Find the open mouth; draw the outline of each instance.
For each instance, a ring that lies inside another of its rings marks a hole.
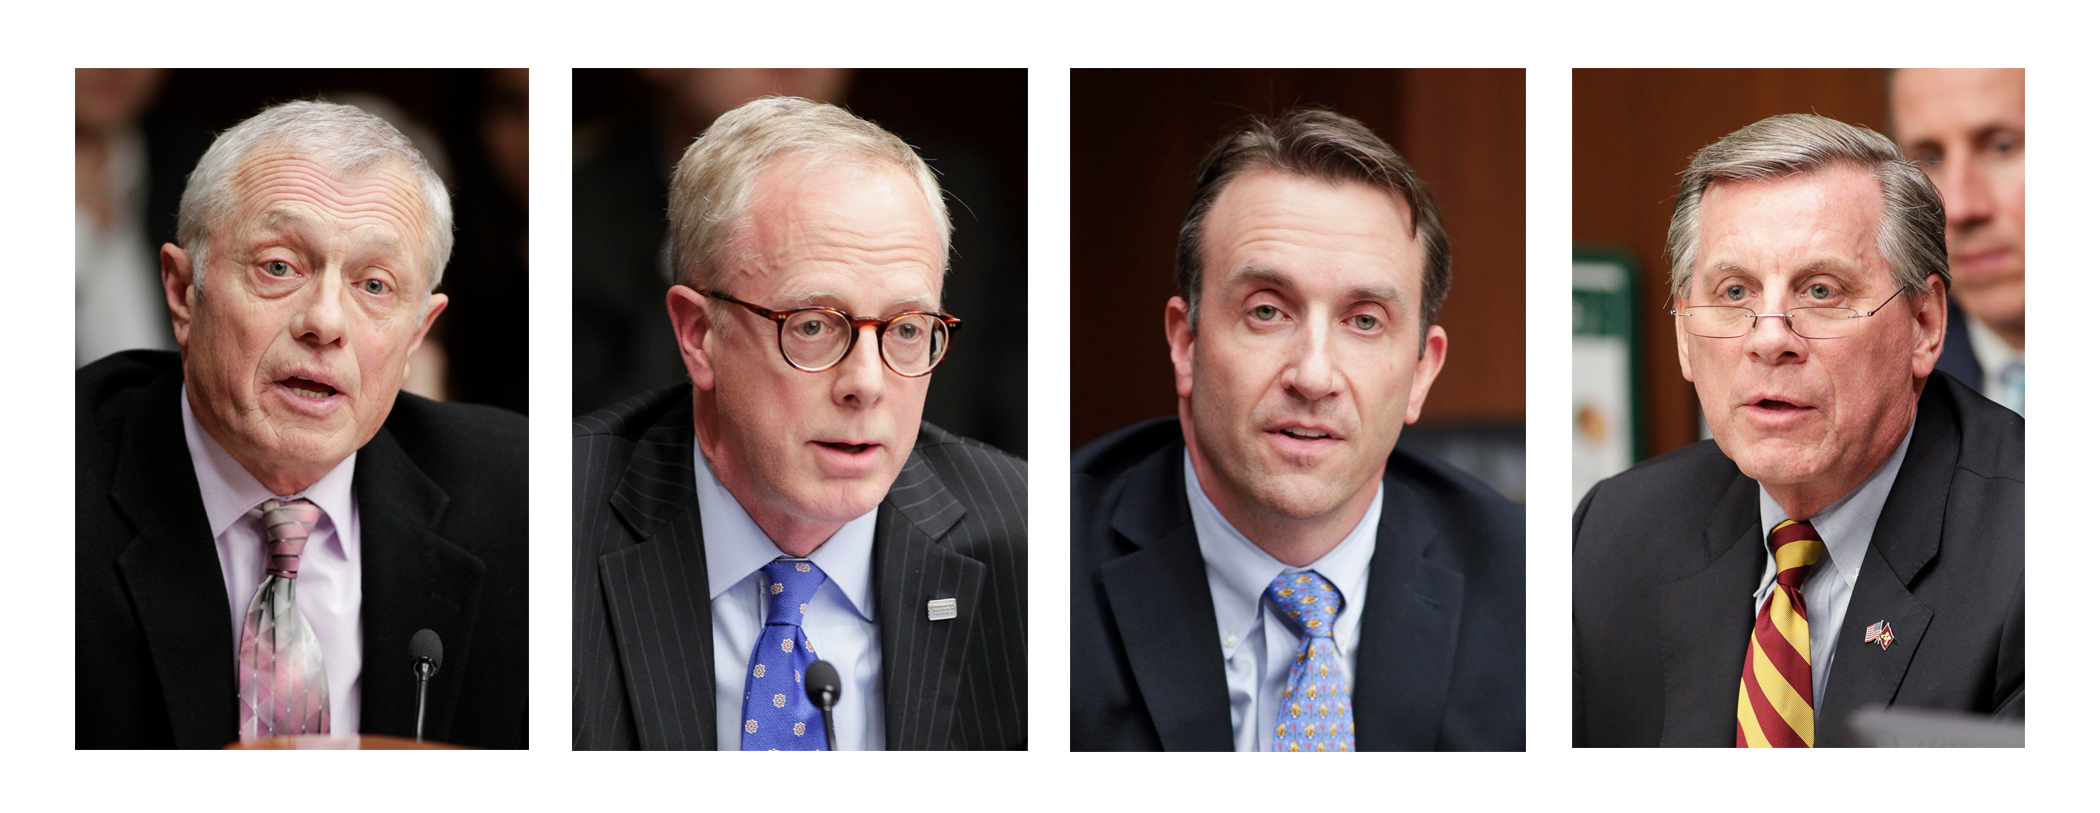
[[[309,398],[325,398],[337,395],[339,391],[333,387],[320,382],[295,376],[284,379],[278,382],[292,391],[296,395]]]
[[[1331,435],[1323,431],[1294,427],[1280,430],[1281,434],[1300,440],[1317,440],[1332,439]]]
[[[1765,399],[1756,402],[1756,406],[1762,409],[1775,410],[1797,410],[1806,409],[1807,407],[1789,402],[1772,399]]]
[[[874,448],[875,444],[868,443],[852,444],[839,442],[819,441],[819,445],[849,454],[859,454]]]

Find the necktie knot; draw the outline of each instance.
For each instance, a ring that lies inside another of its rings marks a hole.
[[[810,602],[828,577],[817,565],[805,560],[786,560],[768,563],[762,569],[767,600],[767,624],[802,625]]]
[[[321,509],[309,500],[301,498],[290,500],[266,500],[249,513],[262,519],[269,557],[266,573],[296,580],[303,550],[311,531],[322,515]]]
[[[1330,581],[1315,571],[1292,572],[1286,571],[1275,578],[1264,592],[1264,596],[1286,621],[1303,637],[1332,638],[1334,622],[1344,604],[1340,593]]]
[[[1786,520],[1776,526],[1771,535],[1769,545],[1776,562],[1779,584],[1798,590],[1805,581],[1810,567],[1819,562],[1826,548],[1815,530],[1809,523]]]

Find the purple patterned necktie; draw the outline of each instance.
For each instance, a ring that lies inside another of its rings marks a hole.
[[[1333,625],[1344,603],[1339,593],[1330,581],[1315,571],[1285,572],[1274,579],[1264,594],[1283,620],[1297,632],[1303,643],[1290,670],[1278,710],[1272,750],[1298,752],[1337,752],[1354,750],[1354,728],[1350,692],[1342,675],[1341,655],[1333,638]]]
[[[320,645],[295,601],[299,563],[310,531],[323,515],[319,507],[304,499],[281,501],[272,499],[251,510],[248,516],[262,518],[268,547],[267,573],[251,599],[244,618],[237,662],[241,740],[305,734],[330,733],[329,696]]]

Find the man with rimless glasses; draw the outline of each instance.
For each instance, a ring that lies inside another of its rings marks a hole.
[[[1878,133],[1819,117],[1789,113],[1752,124],[1699,151],[1682,180],[1669,233],[1671,304],[1682,374],[1693,384],[1714,439],[1652,460],[1595,486],[1574,518],[1574,743],[1579,746],[1803,747],[1844,745],[1855,713],[1894,706],[2020,718],[2024,713],[2024,421],[1934,368],[1946,340],[1948,272],[1942,201],[1923,172]]]
[[[920,421],[929,385],[964,321],[940,306],[951,225],[941,192],[925,162],[896,136],[837,107],[795,98],[759,98],[722,116],[688,149],[673,175],[670,208],[674,283],[665,300],[688,378],[575,421],[573,747],[580,749],[824,750],[1025,748],[1025,463]],[[836,710],[826,715],[808,689],[820,661],[836,671]]]

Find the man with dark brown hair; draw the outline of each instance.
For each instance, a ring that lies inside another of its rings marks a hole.
[[[1523,748],[1523,523],[1521,509],[1455,468],[1395,445],[1403,426],[1416,420],[1446,356],[1447,335],[1434,322],[1450,281],[1449,253],[1435,203],[1406,160],[1362,124],[1329,111],[1301,110],[1272,121],[1256,120],[1222,140],[1206,158],[1181,234],[1176,270],[1180,293],[1165,306],[1165,329],[1176,373],[1179,414],[1122,429],[1075,452],[1073,464],[1072,746],[1077,750],[1511,750]]]

